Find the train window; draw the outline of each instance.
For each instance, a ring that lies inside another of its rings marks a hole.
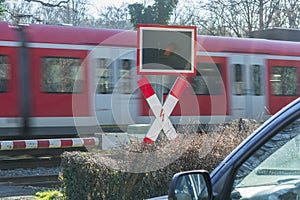
[[[0,55],[0,93],[4,93],[8,91],[8,84],[10,77],[9,70],[10,72],[9,61],[8,56],[2,55]]]
[[[102,59],[97,59],[97,76],[98,80],[97,87],[97,93],[105,94],[109,94],[112,93],[112,89],[113,89],[112,85],[111,66],[111,62],[109,59],[101,58]]]
[[[296,67],[288,66],[274,66],[275,67],[272,67],[271,81],[270,79],[272,89],[272,93],[273,95],[284,96],[294,96],[298,95],[298,84],[297,69]]]
[[[241,64],[236,64],[234,65],[235,81],[235,94],[238,95],[244,95],[244,86],[243,73],[243,69]]]
[[[76,58],[48,57],[44,57],[42,61],[43,65],[43,73],[42,88],[43,92],[48,93],[78,93],[82,92],[83,75],[80,69],[81,64],[83,60]]]
[[[120,61],[119,79],[119,83],[118,83],[120,91],[121,92],[125,94],[130,94],[132,91],[132,77],[131,73],[132,61],[128,59],[124,59]]]
[[[252,77],[253,89],[253,93],[255,96],[259,96],[263,94],[262,93],[261,87],[262,89],[261,80],[261,66],[259,65],[252,65]]]
[[[222,93],[223,83],[221,75],[221,68],[220,64],[208,63],[197,63],[197,75],[193,77],[191,77],[191,85],[196,95],[221,95]]]

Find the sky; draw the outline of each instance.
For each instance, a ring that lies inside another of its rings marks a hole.
[[[92,6],[90,9],[90,10],[92,14],[93,15],[97,16],[99,12],[99,9],[103,7],[104,8],[110,6],[116,6],[118,7],[124,4],[142,3],[148,5],[146,4],[151,4],[155,1],[153,0],[90,0],[90,3],[96,6]]]
[[[96,5],[98,7],[105,7],[114,5],[115,6],[120,6],[124,3],[132,4],[133,3],[147,3],[145,4],[153,2],[153,0],[90,0],[91,2],[92,3]]]
[[[143,0],[90,0],[90,2],[92,5],[90,9],[90,11],[92,14],[93,15],[98,15],[99,9],[104,8],[110,6],[120,6],[125,3],[129,3],[130,4],[138,2],[138,3],[142,3],[145,1]]]

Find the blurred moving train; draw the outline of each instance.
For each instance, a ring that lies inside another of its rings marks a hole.
[[[98,132],[105,128],[116,126],[122,127],[129,124],[150,123],[153,118],[150,110],[137,85],[137,81],[140,77],[136,72],[137,33],[133,31],[103,29],[47,25],[24,25],[14,26],[4,22],[0,22],[0,138],[15,136],[28,138],[67,135]],[[190,123],[197,120],[201,123],[216,123],[233,119],[244,118],[265,119],[299,96],[300,90],[299,84],[300,78],[300,43],[294,42],[257,39],[204,36],[200,35],[198,39],[196,56],[197,76],[186,77],[189,85],[171,115],[171,122],[176,123]],[[167,76],[162,77],[165,97],[177,76]],[[148,77],[152,84],[156,82],[157,76],[152,75]]]

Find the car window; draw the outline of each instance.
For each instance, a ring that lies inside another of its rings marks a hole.
[[[245,199],[249,200],[253,199],[266,199],[291,200],[295,199],[296,200],[300,199],[300,120],[299,117],[279,132],[260,148],[248,159],[239,167],[236,173],[234,181],[233,188],[231,195],[231,199]]]

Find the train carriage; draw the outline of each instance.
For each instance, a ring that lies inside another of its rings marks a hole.
[[[19,137],[31,137],[71,135],[103,131],[103,128],[125,127],[130,124],[150,123],[153,118],[150,110],[137,85],[137,80],[141,78],[136,72],[137,33],[133,31],[88,28],[53,25],[33,25],[13,26],[4,22],[0,22],[0,137],[14,136]],[[258,39],[205,36],[199,35],[197,39],[197,48],[196,59],[197,75],[190,77],[184,77],[190,82],[188,86],[171,115],[171,121],[176,124],[195,123],[212,124],[240,118],[265,119],[299,96],[300,43],[296,42]],[[164,99],[166,97],[176,77],[163,75]],[[149,79],[155,87],[156,76],[149,74]]]

